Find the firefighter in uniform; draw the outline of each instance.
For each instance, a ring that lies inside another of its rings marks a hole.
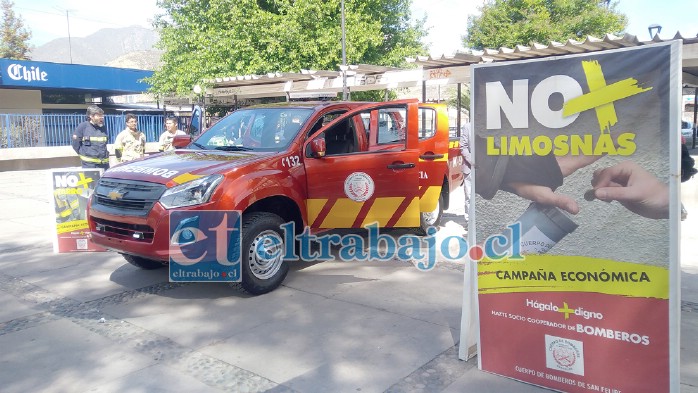
[[[137,116],[130,113],[125,116],[127,128],[117,135],[114,145],[116,158],[117,157],[121,163],[144,157],[146,142],[145,134],[137,129]]]
[[[80,123],[73,133],[71,143],[73,148],[77,153],[81,159],[83,168],[98,168],[109,169],[109,154],[107,148],[107,144],[108,140],[106,130],[104,126],[104,111],[96,105],[89,105],[86,113],[88,120]]]

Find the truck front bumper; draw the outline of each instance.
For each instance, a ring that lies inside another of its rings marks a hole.
[[[170,254],[170,214],[172,210],[168,210],[156,202],[146,217],[110,214],[92,208],[88,204],[88,219],[91,240],[96,244],[113,251],[165,262],[169,262]],[[214,210],[214,202],[200,205],[178,208],[178,210],[202,211]],[[173,228],[178,228],[183,223],[173,223]]]

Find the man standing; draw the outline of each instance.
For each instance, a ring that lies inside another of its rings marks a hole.
[[[125,118],[127,128],[117,135],[115,142],[115,153],[120,162],[125,162],[144,157],[146,141],[145,135],[137,129],[137,117],[133,114],[128,113]]]
[[[162,133],[159,139],[159,151],[165,151],[174,150],[174,147],[172,145],[172,141],[176,135],[186,135],[185,131],[182,131],[177,128],[177,119],[173,116],[168,116],[165,122],[166,131]]]
[[[78,125],[73,134],[71,144],[74,149],[81,159],[83,168],[98,168],[109,169],[109,154],[107,148],[108,137],[104,125],[104,111],[96,105],[91,105],[87,107],[86,115],[88,119]]]

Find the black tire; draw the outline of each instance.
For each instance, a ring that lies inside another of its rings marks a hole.
[[[439,197],[437,203],[437,207],[431,212],[424,212],[420,213],[420,232],[426,233],[427,228],[431,226],[436,228],[440,225],[443,212],[443,194],[439,194]]]
[[[241,254],[242,288],[248,293],[254,295],[261,295],[269,292],[281,285],[289,270],[289,263],[283,259],[284,237],[280,227],[284,222],[280,217],[271,213],[257,212],[244,215],[242,219]],[[280,251],[276,257],[266,259],[259,255],[257,249],[266,236],[276,236],[279,242],[266,249],[272,251]]]
[[[152,270],[162,268],[166,266],[166,263],[160,261],[148,259],[132,255],[126,254],[121,254],[127,262],[139,268],[146,270]]]

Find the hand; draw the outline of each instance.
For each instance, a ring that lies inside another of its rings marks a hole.
[[[564,156],[556,156],[556,159],[564,178],[573,173],[577,170],[590,165],[607,154],[599,155],[573,155],[569,154]],[[615,148],[618,148],[618,137],[620,133],[616,131],[613,131],[608,134]],[[599,142],[599,139],[603,137],[602,135],[595,134],[592,138],[595,144]]]
[[[669,190],[667,185],[632,161],[626,161],[604,169],[595,171],[592,180],[595,198],[608,202],[616,200],[629,210],[644,217],[658,219],[669,217]]]
[[[577,214],[580,209],[578,203],[569,196],[561,194],[557,194],[550,188],[545,186],[515,182],[512,182],[507,185],[513,189],[516,194],[523,198],[543,204],[555,206],[572,214]],[[603,156],[586,156],[580,155],[576,156],[568,155],[566,156],[557,156],[556,161],[560,168],[561,173],[563,177],[567,177],[576,171],[591,164]]]
[[[523,198],[543,204],[555,206],[572,214],[577,214],[580,210],[576,201],[569,196],[553,192],[551,188],[544,186],[517,182],[513,182],[508,184],[514,191],[518,195]]]
[[[563,177],[567,177],[573,173],[577,170],[587,166],[593,163],[603,156],[583,155],[567,155],[565,156],[556,156],[556,160],[560,168]]]
[[[572,214],[577,214],[580,209],[578,203],[569,196],[561,194],[556,194],[551,188],[539,185],[519,183],[510,183],[509,186],[514,189],[516,194],[522,197],[538,203],[555,206]],[[567,155],[565,156],[556,156],[556,160],[563,177],[567,177],[579,169],[583,168],[593,163],[603,156]]]

